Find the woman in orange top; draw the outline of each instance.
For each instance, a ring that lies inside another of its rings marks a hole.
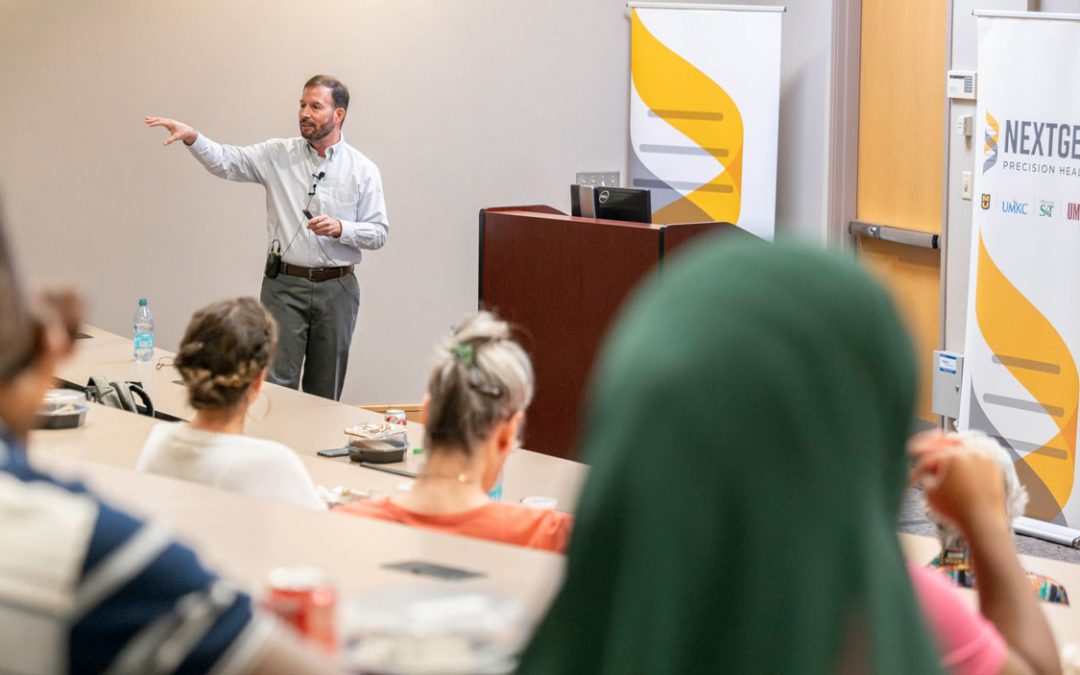
[[[489,500],[488,493],[500,478],[505,460],[520,438],[525,409],[533,396],[533,370],[527,354],[510,336],[509,326],[485,311],[466,319],[436,351],[436,360],[423,404],[427,461],[410,490],[386,499],[351,503],[336,510],[452,533],[558,552],[564,551],[573,521],[569,514]]]

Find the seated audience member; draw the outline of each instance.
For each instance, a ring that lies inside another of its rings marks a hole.
[[[1028,499],[1026,488],[1021,484],[1012,456],[995,439],[980,431],[968,430],[943,436],[938,432],[927,432],[918,436],[909,444],[910,452],[915,457],[932,456],[931,450],[961,449],[977,453],[994,461],[1001,469],[1004,488],[1004,511],[1007,523],[1011,523],[1024,514]],[[968,588],[976,588],[972,551],[958,527],[938,513],[928,502],[925,509],[928,520],[936,525],[938,539],[941,546],[940,554],[930,562],[929,567],[943,573],[956,585]],[[1040,600],[1052,603],[1069,604],[1067,589],[1057,581],[1032,571],[1026,571],[1025,576],[1033,591]],[[934,493],[926,489],[923,502]]]
[[[70,311],[62,317],[57,303],[30,311],[21,297],[0,226],[0,547],[0,672],[30,675],[120,673],[181,673],[227,672],[270,674],[332,672],[331,668],[255,609],[251,599],[205,570],[190,550],[174,542],[157,527],[143,523],[101,502],[80,484],[60,481],[29,466],[25,448],[34,413],[51,385],[56,362],[72,348],[71,335],[78,322],[71,296],[62,306]]]
[[[1015,477],[1004,474],[1000,456],[1005,451],[993,440],[977,432],[945,436],[935,431],[917,435],[908,446],[915,462],[911,478],[922,485],[926,502],[942,530],[943,539],[964,550],[964,568],[979,579],[975,586],[983,619],[980,626],[960,620],[960,610],[948,608],[956,595],[947,572],[939,567],[909,566],[920,603],[946,654],[944,663],[960,673],[1060,673],[1060,667],[1053,640],[1038,601],[1033,575],[1023,570],[1014,549],[1011,524],[1018,512],[1009,510],[1026,501],[1026,492]],[[991,658],[993,637],[989,621],[1001,633],[1009,647],[1004,664],[995,669]],[[947,645],[955,646],[951,660]],[[988,647],[980,650],[973,646],[981,644]]]
[[[243,436],[246,413],[259,394],[276,350],[277,325],[264,306],[252,297],[215,302],[197,311],[188,325],[174,363],[188,389],[189,402],[196,412],[190,423],[168,423],[154,427],[137,462],[137,470],[170,476],[259,497],[320,509],[326,508],[302,462],[294,452],[279,442]]]
[[[603,349],[593,381],[582,442],[584,459],[591,465],[569,547],[565,583],[522,658],[521,674],[710,673],[934,673],[945,667],[960,673],[1030,672],[1023,667],[1053,658],[1053,641],[1041,617],[1019,610],[1035,640],[1007,651],[1001,637],[942,580],[928,614],[964,625],[946,635],[928,631],[893,528],[908,475],[905,447],[914,407],[915,379],[911,345],[886,293],[853,263],[820,252],[785,246],[715,240],[692,249],[636,293]],[[1046,653],[1028,650],[1038,642]]]
[[[410,490],[386,499],[349,504],[337,510],[365,516],[518,545],[562,552],[572,524],[571,515],[551,510],[536,510],[521,505],[491,501],[487,494],[498,481],[507,455],[518,443],[526,409],[533,395],[533,373],[531,363],[522,348],[510,338],[508,325],[486,312],[481,312],[462,323],[438,349],[424,402],[426,463]]]

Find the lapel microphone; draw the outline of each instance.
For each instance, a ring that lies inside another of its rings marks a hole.
[[[302,211],[309,221],[313,216],[309,209],[311,201],[316,192],[317,186],[324,177],[325,175],[325,171],[321,171],[316,174],[312,174],[314,181],[308,194],[309,199],[305,207]]]
[[[325,177],[325,171],[321,171],[317,174],[312,174],[314,181],[308,194],[309,198],[310,197],[314,196],[316,191],[317,186],[321,180]]]

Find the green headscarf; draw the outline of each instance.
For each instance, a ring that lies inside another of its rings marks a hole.
[[[566,582],[522,659],[524,675],[662,673],[837,673],[843,653],[856,654],[856,672],[937,673],[937,654],[923,626],[893,527],[906,479],[905,444],[913,411],[914,375],[911,344],[885,292],[852,262],[807,249],[717,239],[688,253],[637,293],[618,321],[594,375],[583,443],[585,460],[591,465],[569,550]]]

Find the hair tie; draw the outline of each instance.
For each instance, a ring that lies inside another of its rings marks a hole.
[[[474,382],[469,382],[469,387],[473,390],[483,395],[493,399],[497,399],[501,397],[503,389],[500,386],[493,384]]]
[[[454,354],[456,359],[461,363],[467,367],[471,367],[475,365],[475,351],[474,346],[458,342],[452,345],[451,350]]]

